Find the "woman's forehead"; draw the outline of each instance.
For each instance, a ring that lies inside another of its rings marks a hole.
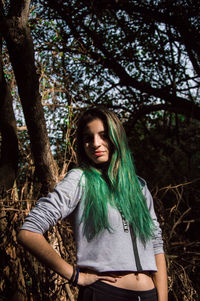
[[[91,132],[103,132],[105,131],[105,127],[103,121],[101,119],[97,118],[98,119],[95,119],[91,121],[89,121],[86,125],[83,130],[83,134]]]

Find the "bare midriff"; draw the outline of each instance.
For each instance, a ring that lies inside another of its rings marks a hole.
[[[139,273],[137,274],[133,273],[116,272],[112,273],[107,273],[111,276],[115,276],[117,280],[115,283],[107,281],[102,281],[110,285],[121,288],[131,290],[143,291],[144,290],[150,290],[154,288],[155,287],[153,282],[152,278],[149,273]]]
[[[125,289],[132,290],[140,291],[149,290],[153,289],[155,287],[154,283],[152,279],[152,274],[151,272],[133,273],[135,272],[112,271],[114,272],[97,273],[98,275],[105,276],[110,276],[116,278],[116,282],[112,282],[104,280],[100,280],[103,282],[113,286]],[[87,269],[81,269],[82,272],[90,273],[94,273],[95,272]]]

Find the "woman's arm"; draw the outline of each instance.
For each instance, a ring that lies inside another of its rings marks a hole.
[[[63,219],[73,211],[78,204],[82,194],[82,188],[79,184],[82,171],[74,169],[69,172],[62,182],[57,185],[53,192],[42,198],[37,202],[36,207],[32,209],[25,221],[18,235],[18,242],[22,245],[43,263],[67,280],[71,279],[73,272],[73,266],[67,263],[51,246],[46,240],[43,235],[50,227],[56,224],[59,219]],[[94,274],[79,273],[78,285],[88,285],[100,279],[109,280],[107,281],[115,282],[115,278],[111,277],[101,277],[93,273]]]
[[[26,230],[21,230],[18,235],[18,242],[22,245],[35,256],[43,263],[50,268],[60,275],[64,278],[68,280],[72,277],[73,271],[73,266],[69,264],[63,259],[61,257],[51,246],[47,241],[42,234],[37,233]],[[116,278],[107,276],[99,276],[95,274],[80,273],[79,275],[78,284],[83,286],[91,284],[99,280],[106,280],[112,282],[116,282]]]
[[[153,273],[153,280],[158,292],[158,301],[167,301],[168,299],[168,292],[167,277],[167,273],[165,257],[163,249],[163,245],[162,232],[155,213],[152,195],[147,187],[147,185],[145,185],[143,192],[145,196],[147,201],[147,205],[149,209],[151,216],[153,220],[155,229],[154,228],[153,245],[156,262],[157,268],[157,272]]]
[[[156,256],[155,254],[157,268],[157,272],[153,273],[153,279],[155,286],[157,290],[158,296],[158,301],[167,301],[168,299],[168,292],[167,275],[167,271],[166,266],[165,255],[163,254],[157,254]]]

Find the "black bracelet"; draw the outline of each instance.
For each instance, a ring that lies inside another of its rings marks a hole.
[[[68,282],[71,283],[73,283],[75,279],[76,272],[76,268],[74,264],[73,266],[73,272],[71,277]]]
[[[79,275],[79,269],[77,265],[76,270],[76,275],[74,281],[72,283],[73,286],[77,286]]]

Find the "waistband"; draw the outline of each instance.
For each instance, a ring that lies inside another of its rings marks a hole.
[[[107,295],[111,294],[110,295],[118,297],[120,296],[129,300],[132,298],[137,298],[135,299],[140,300],[138,297],[144,298],[148,300],[148,298],[156,297],[157,295],[156,287],[150,290],[136,291],[138,290],[130,290],[113,286],[109,284],[105,283],[101,281],[98,281],[89,286],[89,287],[97,291],[103,292]]]
[[[152,272],[154,271],[144,271],[146,270],[142,271],[111,271],[103,272],[99,272],[86,268],[79,267],[80,272],[87,273],[94,273],[94,271],[97,275],[104,276],[112,276],[116,275],[117,276],[122,275],[126,275],[130,273],[132,273],[136,275],[141,274],[145,274],[150,277],[152,277]]]

